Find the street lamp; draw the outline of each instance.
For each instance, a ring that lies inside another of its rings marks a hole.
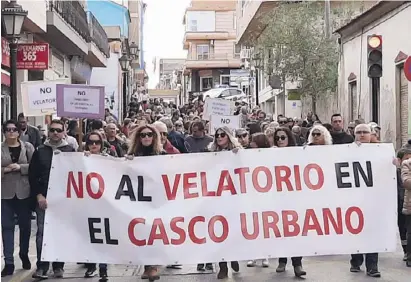
[[[259,69],[261,65],[262,61],[262,60],[259,54],[255,54],[252,58],[254,65],[255,69],[254,74],[255,72],[255,88],[256,104],[258,107],[259,103]]]
[[[12,0],[1,10],[2,18],[2,25],[4,28],[6,35],[5,35],[9,42],[11,63],[10,66],[11,90],[10,94],[11,108],[11,115],[13,119],[17,119],[17,78],[16,74],[17,56],[17,44],[18,40],[21,36],[21,32],[24,21],[28,13],[27,11],[23,10],[22,6],[16,3],[16,0]]]
[[[131,42],[133,43],[129,46],[131,56],[135,59],[138,59],[138,53],[140,50],[139,51],[139,47],[135,42]]]
[[[123,93],[122,97],[123,101],[123,118],[124,120],[127,116],[127,83],[128,73],[130,65],[130,61],[129,57],[125,54],[123,54],[123,55],[119,60],[120,65],[123,72]]]

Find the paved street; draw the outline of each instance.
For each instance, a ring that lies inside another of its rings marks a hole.
[[[354,274],[349,272],[349,256],[325,256],[319,257],[304,258],[303,263],[304,267],[308,274],[305,281],[322,282],[372,281],[373,278],[367,277],[364,272]],[[227,281],[250,282],[279,281],[296,281],[290,264],[286,273],[280,274],[275,273],[276,260],[271,260],[271,264],[269,268],[263,268],[259,267],[251,268],[247,268],[244,261],[241,266],[240,272],[234,274],[230,273],[230,277]],[[402,259],[402,253],[399,251],[395,253],[381,254],[379,266],[383,277],[377,281],[386,282],[407,282],[411,281],[411,268],[406,268]],[[198,282],[221,281],[216,279],[216,273],[197,273],[195,265],[185,266],[180,270],[161,269],[162,276],[160,281],[181,282]],[[34,268],[36,259],[35,242],[35,226],[33,226],[32,236],[30,250],[30,256],[33,266],[32,271],[23,271],[21,268],[21,263],[18,257],[18,247],[15,251],[15,256],[16,272],[14,276],[3,278],[2,281],[7,282],[21,282],[32,281],[31,275]],[[140,281],[140,276],[142,272],[142,267],[132,267],[119,265],[117,266],[109,266],[109,281],[119,282]],[[80,282],[85,281],[91,282],[98,281],[98,277],[91,279],[84,279],[83,277],[85,270],[81,265],[73,264],[67,264],[65,271],[65,280],[76,281]],[[18,232],[16,231],[15,245],[18,246]],[[46,281],[59,281],[51,278]]]

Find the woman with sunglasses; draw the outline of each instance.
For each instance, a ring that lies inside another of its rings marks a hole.
[[[270,144],[268,137],[263,133],[255,133],[251,136],[250,147],[251,148],[268,148],[272,147]],[[251,260],[247,262],[247,267],[255,267],[257,262],[257,260]],[[268,259],[262,259],[262,267],[267,268],[265,267],[269,267],[269,263]]]
[[[105,150],[103,143],[103,139],[100,133],[95,131],[87,135],[85,143],[84,152],[84,156],[89,156],[93,154],[96,155],[102,155],[106,156],[108,155]],[[96,267],[96,263],[84,263],[87,269],[84,276],[86,278],[91,278],[95,276],[97,268]],[[100,281],[107,281],[108,274],[107,273],[107,264],[99,263],[99,271]]]
[[[279,127],[275,130],[274,135],[274,146],[277,147],[283,147],[296,146],[296,142],[293,133],[286,127]]]
[[[242,147],[235,137],[233,135],[231,131],[228,127],[224,126],[224,127],[217,128],[214,136],[214,140],[211,145],[210,150],[212,152],[228,151],[232,151],[233,153],[237,153],[239,149],[242,149]],[[228,277],[228,271],[227,262],[219,262],[220,269],[217,276],[217,279],[224,279]],[[238,261],[231,261],[231,267],[235,272],[239,272],[239,265]]]
[[[153,125],[147,124],[139,127],[134,132],[131,137],[129,149],[128,153],[126,157],[127,159],[131,160],[135,157],[144,157],[149,156],[162,155],[166,154],[161,143],[161,138],[159,132]],[[144,272],[141,277],[143,279],[149,279],[149,281],[154,281],[160,279],[157,266],[145,265],[144,268]]]
[[[19,131],[17,122],[10,120],[3,125],[3,132],[5,136],[5,140],[2,144],[1,153],[1,180],[2,184],[1,193],[1,222],[2,228],[3,250],[5,265],[1,273],[1,277],[12,275],[15,269],[14,262],[14,256],[15,215],[16,213],[19,226],[20,248],[19,255],[22,262],[23,269],[27,270],[31,268],[31,264],[28,255],[31,230],[31,207],[30,186],[28,180],[28,169],[34,150],[33,144],[19,140]]]
[[[327,128],[321,125],[314,125],[310,131],[309,133],[308,140],[308,145],[331,145],[333,144],[332,137],[330,133],[327,129]]]
[[[274,146],[279,148],[290,147],[296,146],[296,142],[293,133],[286,127],[278,127],[274,133]],[[302,267],[302,257],[291,257],[294,273],[296,277],[300,277],[306,275],[306,273]],[[277,269],[276,267],[276,272],[279,273],[285,272],[287,263],[287,258],[279,258],[279,263]]]

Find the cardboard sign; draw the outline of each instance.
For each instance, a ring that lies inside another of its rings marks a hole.
[[[232,101],[222,99],[214,98],[208,98],[205,100],[204,109],[203,120],[205,120],[209,121],[211,115],[230,115],[234,112],[235,103]]]
[[[212,115],[210,121],[210,135],[214,135],[216,130],[224,126],[228,127],[231,131],[233,131],[240,128],[240,116],[228,115]]]
[[[68,79],[58,79],[60,80],[44,81],[29,81],[21,83],[21,88],[23,109],[23,113],[27,116],[39,116],[50,115],[56,113],[57,106],[56,99],[56,92],[57,84],[62,84],[70,82]]]
[[[97,119],[104,118],[105,110],[105,97],[104,86],[75,85],[65,85],[59,84],[57,87],[57,115],[60,117],[83,118]]]

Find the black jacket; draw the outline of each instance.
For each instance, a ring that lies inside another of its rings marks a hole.
[[[181,153],[188,153],[188,151],[185,145],[185,140],[184,135],[178,132],[173,130],[168,135],[168,139],[174,147],[178,149]]]
[[[32,157],[31,161],[29,165],[29,182],[32,196],[35,197],[39,194],[42,194],[45,198],[47,195],[50,171],[53,155],[53,151],[51,147],[43,144],[38,147],[35,151]],[[65,152],[74,152],[75,150],[69,145],[64,145],[59,147],[58,146],[58,150]],[[61,185],[65,185],[63,182]]]
[[[331,132],[331,135],[333,140],[333,144],[347,144],[352,143],[354,142],[354,138],[352,136],[345,132]]]

